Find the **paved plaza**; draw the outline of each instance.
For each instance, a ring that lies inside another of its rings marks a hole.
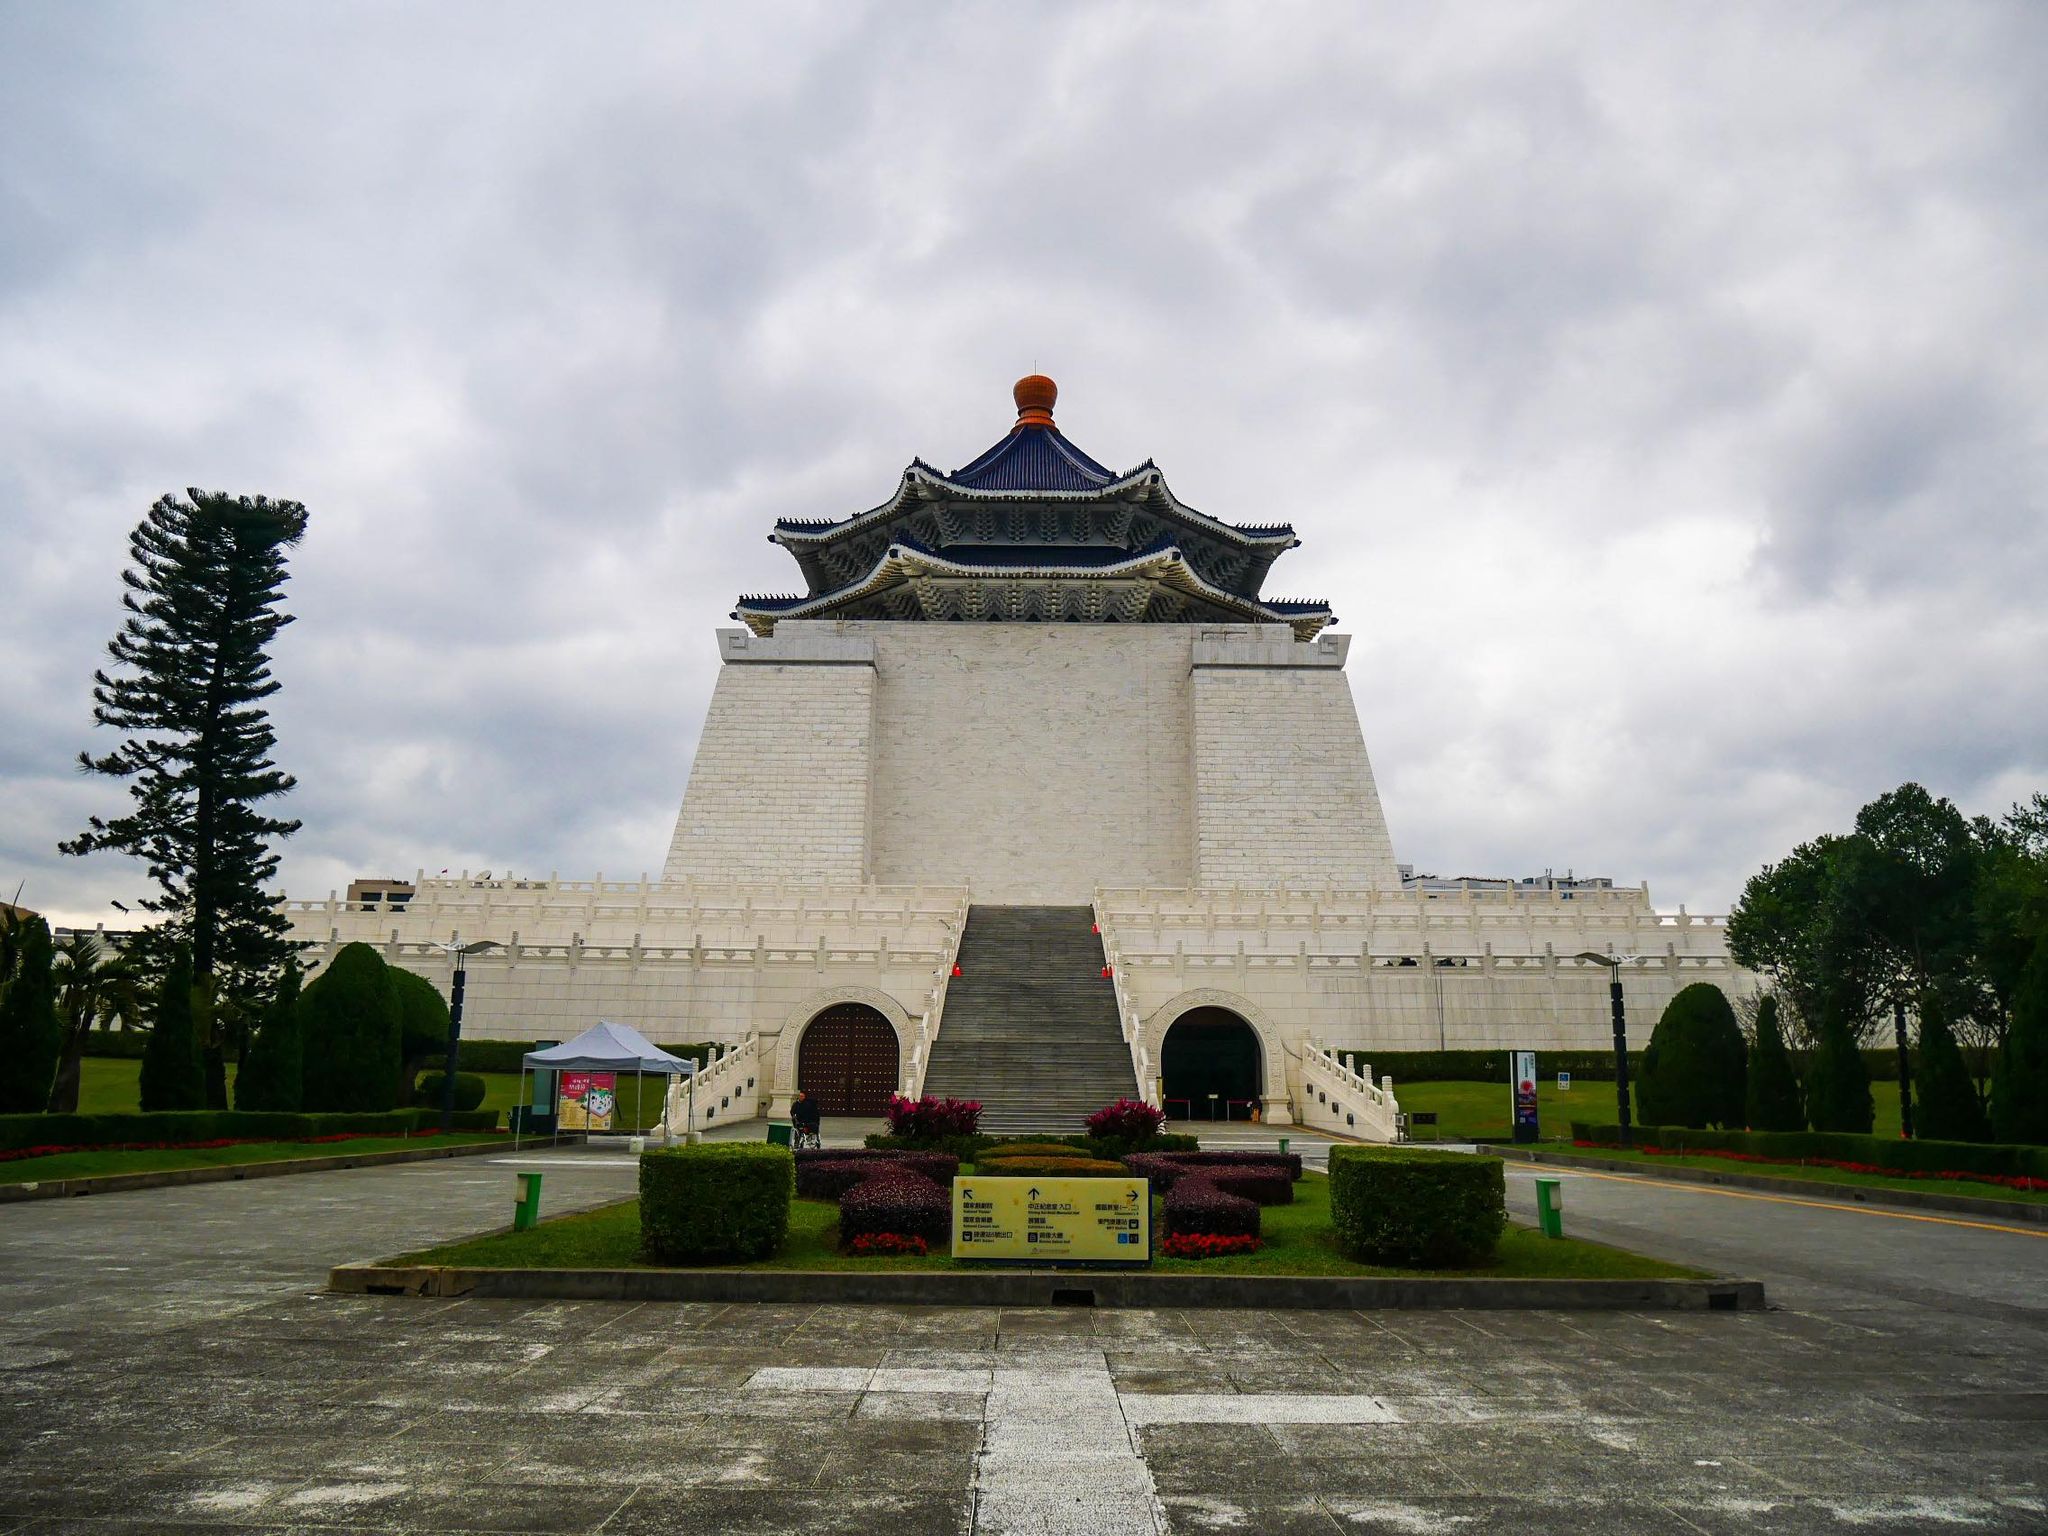
[[[0,1210],[0,1532],[356,1531],[1049,1533],[1058,1532],[1719,1532],[2048,1530],[2048,1238],[1980,1223],[1590,1176],[1566,1178],[1571,1230],[1766,1280],[1776,1310],[1760,1314],[1292,1313],[547,1303],[333,1298],[320,1291],[325,1267],[500,1224],[509,1214],[513,1161],[491,1157],[21,1205]],[[632,1160],[613,1152],[542,1152],[552,1212],[630,1193]],[[1528,1171],[1510,1170],[1511,1205],[1534,1210]]]

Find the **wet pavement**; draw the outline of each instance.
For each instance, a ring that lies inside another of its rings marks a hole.
[[[480,1158],[13,1206],[0,1211],[0,1532],[288,1531],[1087,1533],[1148,1532],[1764,1532],[2048,1529],[2042,1450],[2048,1411],[2048,1238],[1986,1224],[1580,1176],[1565,1186],[1570,1229],[1765,1280],[1779,1309],[1761,1314],[1269,1313],[443,1301],[327,1296],[324,1269],[499,1225],[509,1218],[516,1159]],[[603,1150],[546,1154],[546,1209],[556,1213],[631,1193],[632,1159]],[[1533,1210],[1529,1172],[1511,1169],[1511,1204]]]

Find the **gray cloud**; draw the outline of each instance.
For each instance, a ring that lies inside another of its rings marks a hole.
[[[0,883],[75,917],[138,889],[120,860],[61,861],[53,843],[120,793],[68,768],[91,736],[85,682],[115,621],[124,536],[156,494],[194,484],[301,497],[313,509],[278,658],[281,756],[301,777],[286,883],[317,894],[359,872],[463,865],[635,873],[658,864],[716,666],[710,635],[739,592],[787,588],[794,571],[762,537],[775,515],[842,515],[883,498],[909,456],[964,463],[1008,424],[1007,382],[1035,363],[1062,380],[1062,425],[1107,462],[1157,457],[1183,497],[1225,518],[1293,518],[1308,543],[1275,569],[1276,594],[1328,596],[1356,635],[1353,678],[1401,856],[1446,873],[1572,866],[1651,880],[1661,902],[1723,908],[1752,868],[1908,776],[1984,811],[2048,779],[2044,412],[2042,11],[2021,3],[1794,13],[1771,6],[1346,7],[1287,5],[543,7],[0,6]]]

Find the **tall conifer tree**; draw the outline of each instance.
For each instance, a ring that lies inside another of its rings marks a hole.
[[[1919,1019],[1919,1051],[1920,1133],[1928,1139],[1957,1141],[1986,1141],[1989,1129],[1975,1084],[1971,1081],[1939,995],[1931,991],[1922,998]]]
[[[154,1006],[151,1033],[141,1062],[139,1085],[140,1107],[144,1112],[206,1108],[203,1074],[194,1031],[194,975],[187,955],[181,947],[172,953],[160,984]]]
[[[1995,1139],[2001,1142],[2048,1144],[2048,938],[2041,940],[2021,977],[2013,998],[2011,1022],[1995,1066],[1992,1085],[1992,1126]]]
[[[127,734],[110,754],[79,757],[85,770],[131,780],[132,809],[125,817],[90,818],[88,830],[60,847],[72,855],[110,849],[144,859],[160,893],[142,903],[165,918],[150,943],[187,948],[194,978],[214,999],[261,994],[288,953],[284,921],[262,889],[279,862],[271,847],[300,824],[266,815],[262,807],[295,785],[269,757],[275,741],[263,703],[279,686],[270,674],[268,646],[290,616],[279,611],[288,549],[302,537],[308,514],[295,502],[194,491],[185,500],[163,496],[130,536],[132,566],[124,573],[126,620],[107,648],[114,668],[95,672],[95,721]],[[226,1108],[225,1045],[220,1028],[210,1026],[203,1044],[208,1107]],[[233,1018],[237,1010],[214,1007],[208,1019]]]
[[[61,1046],[61,1032],[56,1009],[52,937],[44,918],[0,907],[0,1113],[33,1113],[45,1109]]]
[[[1787,1051],[1779,1025],[1779,1003],[1776,995],[1767,995],[1759,1001],[1755,1025],[1755,1039],[1749,1055],[1746,1089],[1746,1116],[1749,1129],[1774,1132],[1797,1132],[1806,1129],[1797,1076]]]

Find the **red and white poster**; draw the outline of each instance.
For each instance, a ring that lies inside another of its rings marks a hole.
[[[584,1072],[566,1071],[561,1074],[558,1126],[563,1130],[609,1131],[612,1127],[616,1100],[616,1074],[609,1072]]]

